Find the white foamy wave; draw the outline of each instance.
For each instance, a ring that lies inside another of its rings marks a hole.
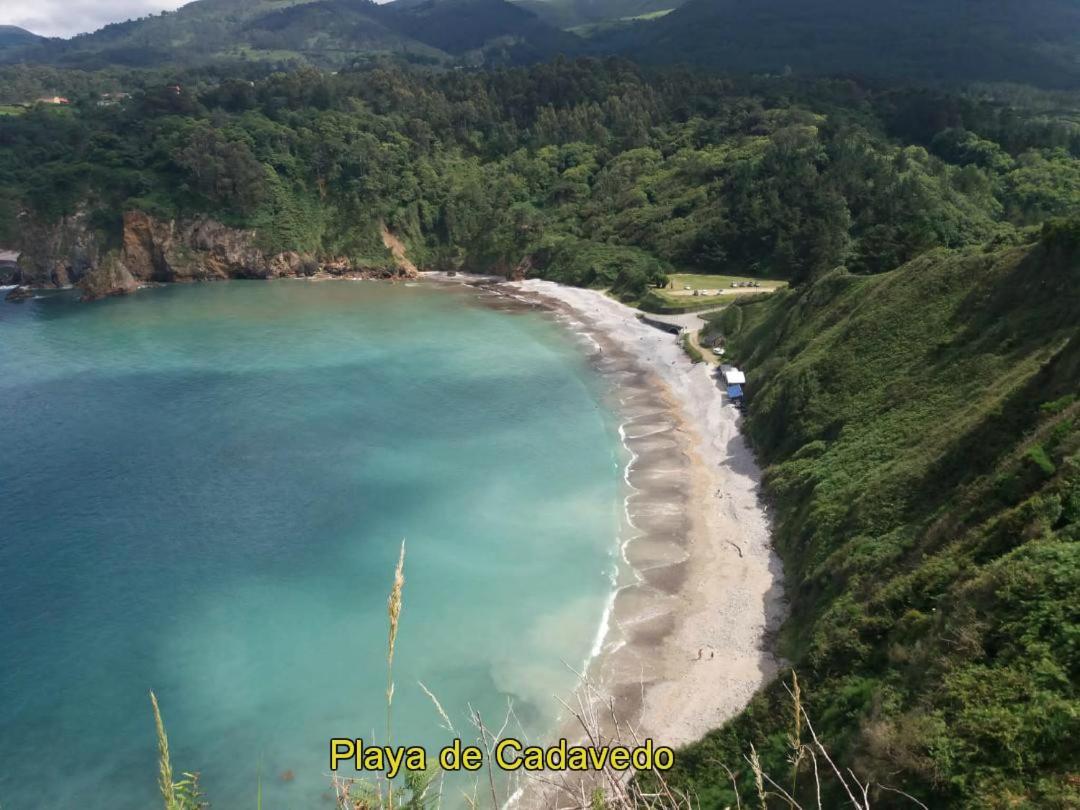
[[[621,444],[628,455],[622,471],[624,484],[629,491],[623,500],[623,511],[626,530],[622,532],[617,540],[618,555],[637,583],[643,582],[643,578],[639,571],[629,563],[626,550],[631,542],[641,536],[641,530],[634,524],[630,509],[630,498],[640,490],[631,483],[630,469],[639,456],[629,445],[625,422],[619,425],[618,432]],[[611,630],[611,621],[616,600],[623,587],[618,586],[619,569],[617,565],[612,567],[611,578],[611,591],[609,592],[593,644],[583,666],[585,671],[598,656],[603,653]],[[605,652],[612,653],[626,644],[625,638],[612,641],[612,647]]]

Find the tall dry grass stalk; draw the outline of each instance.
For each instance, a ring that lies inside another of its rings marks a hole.
[[[397,565],[395,569],[392,587],[388,600],[388,617],[389,621],[387,663],[387,687],[386,691],[387,711],[387,746],[392,746],[392,706],[394,690],[393,671],[393,663],[395,647],[403,601],[403,591],[404,581],[403,570],[405,554],[405,541],[402,539]],[[393,784],[388,781],[388,810],[393,810]]]
[[[695,796],[680,791],[668,782],[666,774],[655,770],[647,774],[617,771],[608,769],[583,775],[557,771],[524,774],[524,781],[508,784],[507,794],[514,793],[520,799],[513,806],[523,810],[701,810],[701,804]],[[855,810],[871,810],[872,790],[896,794],[925,810],[926,805],[903,791],[889,786],[860,781],[851,769],[838,766],[817,734],[807,712],[798,678],[793,672],[790,686],[784,684],[792,699],[792,725],[788,737],[796,770],[809,761],[808,773],[814,784],[802,786],[815,805],[805,805],[795,798],[795,789],[786,790],[765,770],[755,746],[751,744],[745,759],[756,800],[746,806],[758,810],[823,810],[822,783],[831,773]],[[585,673],[577,673],[579,681],[574,704],[559,701],[581,730],[579,743],[597,747],[624,745],[631,747],[643,741],[633,726],[618,716],[612,696],[594,684]],[[476,715],[473,722],[489,755],[506,728],[506,721],[498,733],[486,729]],[[740,777],[725,764],[713,761],[719,772],[724,771],[731,783],[737,810],[743,807],[739,793]],[[491,808],[505,807],[491,782]],[[482,805],[475,793],[465,800],[472,810],[481,810]],[[819,771],[819,761],[828,766]]]
[[[418,681],[421,690],[426,694],[433,704],[442,722],[441,724],[444,729],[455,734],[455,729],[450,718],[440,702],[433,692],[422,682]]]
[[[928,810],[925,804],[904,791],[886,785],[860,781],[850,768],[841,769],[832,758],[823,742],[818,736],[803,703],[801,689],[796,675],[792,671],[792,685],[782,684],[793,701],[794,716],[792,730],[788,738],[793,751],[791,758],[797,774],[799,764],[805,757],[811,761],[817,810],[823,810],[822,795],[822,777],[818,767],[818,756],[826,764],[845,794],[850,805],[857,810],[871,810],[871,790],[891,793],[901,796],[924,810]],[[794,810],[807,810],[795,797],[795,777],[790,792],[781,787],[762,767],[756,749],[751,744],[749,756],[744,756],[753,774],[755,791],[759,799],[761,810],[767,810],[771,799],[777,800],[772,805]],[[725,767],[731,779],[737,803],[741,806],[737,781],[731,771]],[[802,738],[804,727],[811,740],[804,744]]]
[[[756,749],[751,743],[749,761],[754,777],[755,788],[759,799],[761,810],[767,810],[767,796],[764,785],[764,775]]]
[[[155,723],[159,757],[159,789],[163,799],[165,810],[203,810],[207,807],[201,792],[198,773],[183,772],[181,780],[175,782],[171,761],[167,735],[157,699],[155,694],[151,689],[150,696]]]
[[[388,616],[389,622],[387,664],[387,689],[386,694],[388,713],[392,704],[394,688],[392,676],[393,661],[401,611],[403,601],[402,596],[404,581],[403,570],[405,551],[405,540],[401,544],[398,562],[395,569],[392,588],[388,598]],[[388,745],[390,734],[390,719],[388,714]]]
[[[802,732],[803,712],[801,694],[801,690],[796,672],[792,670],[792,681],[791,694],[793,706],[793,731],[789,738],[789,744],[791,748],[790,760],[792,764],[791,793],[796,793],[800,767],[806,755],[806,749],[802,742]]]
[[[165,810],[175,810],[179,807],[176,796],[167,735],[155,693],[151,690],[149,694],[152,705],[156,732],[159,757],[159,786],[164,802]]]

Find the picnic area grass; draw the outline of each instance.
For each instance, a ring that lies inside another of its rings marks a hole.
[[[761,286],[757,289],[769,290],[788,286],[786,280],[756,276],[722,275],[712,275],[689,273],[670,274],[671,283],[666,291],[682,292],[687,285],[691,290],[718,289],[733,289],[731,285],[735,283],[743,283],[755,281]]]

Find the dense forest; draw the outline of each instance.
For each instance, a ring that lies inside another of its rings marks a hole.
[[[777,509],[777,544],[786,561],[793,610],[780,647],[802,676],[811,713],[843,761],[936,807],[1069,807],[1077,804],[1077,534],[1080,517],[1077,410],[1080,237],[1080,97],[1004,84],[953,90],[795,76],[726,77],[679,68],[647,69],[609,58],[554,61],[528,68],[440,71],[379,61],[338,71],[202,68],[92,73],[22,65],[0,69],[0,246],[27,249],[28,235],[78,213],[103,245],[119,247],[125,211],[178,221],[204,217],[255,232],[262,248],[373,263],[387,260],[379,225],[398,233],[419,266],[537,275],[637,299],[672,270],[732,272],[789,279],[792,290],[729,308],[711,328],[751,370],[748,432],[767,470],[765,489]],[[725,762],[748,784],[740,753],[754,741],[772,773],[784,773],[790,705],[777,684],[732,723],[682,754],[675,780],[711,808],[733,802]],[[53,93],[72,103],[17,105]],[[903,805],[899,796],[881,795],[875,806]]]
[[[106,245],[119,241],[122,212],[137,209],[166,220],[208,215],[230,226],[255,228],[263,247],[375,262],[386,257],[377,232],[381,221],[403,236],[416,263],[432,267],[524,269],[575,284],[611,287],[633,298],[668,270],[728,270],[808,281],[843,265],[856,274],[890,270],[933,248],[1019,241],[1025,229],[1075,210],[1080,192],[1080,129],[1073,97],[1036,91],[966,94],[863,86],[851,80],[729,79],[675,69],[648,73],[623,60],[563,60],[529,69],[437,72],[377,66],[329,75],[312,69],[243,80],[204,70],[185,74],[72,72],[30,67],[6,68],[0,84],[12,96],[61,91],[72,97],[70,106],[36,105],[0,119],[0,243],[19,240],[17,215],[46,224],[82,209]],[[120,102],[106,93],[131,93]]]

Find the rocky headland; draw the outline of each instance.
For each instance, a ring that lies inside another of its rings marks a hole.
[[[23,223],[20,232],[17,263],[7,263],[0,270],[0,284],[16,286],[8,297],[25,297],[27,289],[39,289],[79,287],[84,301],[131,293],[146,284],[234,279],[263,279],[293,277],[412,278],[418,271],[405,257],[401,243],[384,227],[381,232],[388,254],[384,265],[360,265],[348,258],[289,251],[274,253],[259,248],[256,231],[232,228],[205,216],[182,221],[158,219],[143,211],[134,210],[124,213],[119,247],[105,244],[85,212],[78,212],[51,223]]]

